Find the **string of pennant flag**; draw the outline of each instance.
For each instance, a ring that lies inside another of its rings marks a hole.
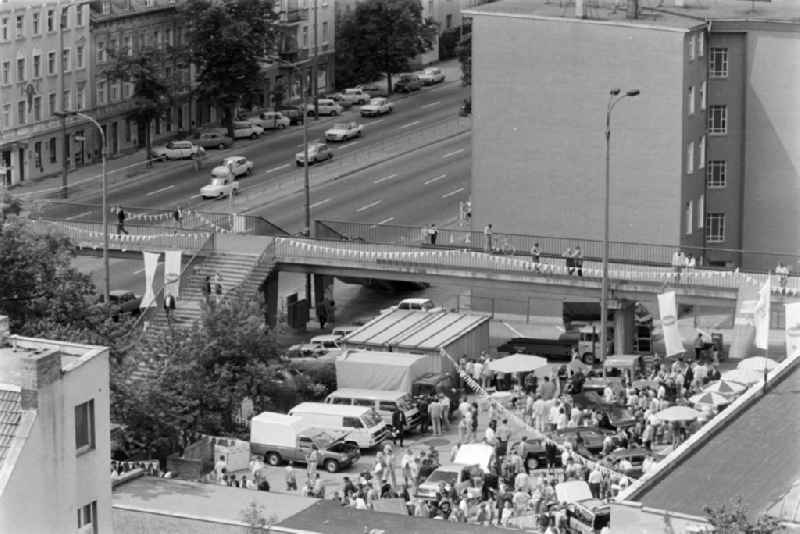
[[[197,239],[204,240],[208,238],[208,234],[195,232],[190,233],[180,232],[174,232],[170,233],[166,233],[145,235],[141,234],[109,234],[109,240],[125,242],[136,242],[152,240],[164,238],[173,238],[177,237],[191,239]],[[96,231],[64,224],[59,226],[77,234],[94,238],[103,238],[105,234],[101,231]]]
[[[135,212],[126,212],[126,221],[132,221],[137,220],[147,222],[154,222],[174,220],[174,212],[155,213]],[[204,224],[213,228],[216,233],[231,233],[231,230],[225,228],[217,224],[205,217],[202,213],[192,209],[187,208],[181,210],[182,217],[192,216],[197,218]],[[111,207],[109,211],[116,214],[116,208]]]

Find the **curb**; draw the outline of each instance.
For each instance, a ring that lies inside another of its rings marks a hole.
[[[361,165],[361,166],[328,177],[322,178],[316,183],[312,183],[311,186],[324,184],[342,179],[362,171],[407,155],[430,147],[457,137],[463,135],[472,133],[470,129],[464,131],[448,135],[425,145],[406,150],[381,160]],[[286,197],[303,191],[304,187],[302,185],[298,188],[284,190],[278,189],[279,194],[258,206],[248,208],[239,212],[240,215],[245,215],[255,210],[261,209],[273,202],[281,200]]]

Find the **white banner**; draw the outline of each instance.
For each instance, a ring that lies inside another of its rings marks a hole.
[[[175,298],[176,302],[179,298],[180,277],[181,269],[181,259],[182,251],[178,250],[165,250],[164,269],[164,296],[171,295]]]
[[[766,282],[759,291],[759,299],[754,310],[755,340],[755,347],[762,349],[768,349],[769,335],[771,295],[771,278],[769,275]]]
[[[734,318],[734,327],[733,336],[729,350],[728,357],[733,360],[740,360],[751,355],[753,351],[756,332],[755,323],[755,313],[759,300],[759,295],[755,288],[749,284],[741,284],[738,290],[737,300]]]
[[[658,295],[658,299],[660,315],[667,356],[683,353],[685,350],[678,327],[677,317],[676,294],[674,290]]]
[[[800,302],[794,302],[785,304],[786,345],[787,357],[791,357],[800,355]]]
[[[141,301],[140,308],[145,308],[155,306],[155,301],[154,288],[153,288],[158,261],[161,253],[143,252],[144,261],[145,283],[145,290],[144,295]]]

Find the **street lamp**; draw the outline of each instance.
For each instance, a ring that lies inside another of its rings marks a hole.
[[[97,129],[101,138],[101,159],[102,163],[101,167],[102,185],[102,220],[104,241],[103,246],[104,280],[104,286],[103,290],[104,304],[108,307],[110,304],[110,284],[109,247],[109,232],[108,209],[107,203],[108,197],[108,189],[106,167],[106,144],[105,133],[102,127],[93,117],[77,111],[67,111],[63,112],[55,112],[54,115],[61,118],[66,123],[67,116],[78,116],[92,123]]]
[[[601,319],[600,336],[600,350],[601,358],[605,359],[607,350],[607,317],[608,283],[609,238],[610,186],[610,150],[611,128],[611,112],[618,102],[627,97],[635,97],[641,93],[638,89],[627,90],[624,94],[619,88],[610,89],[606,117],[606,127],[605,131],[606,149],[605,174],[604,197],[604,230],[603,243],[601,297],[600,310]]]

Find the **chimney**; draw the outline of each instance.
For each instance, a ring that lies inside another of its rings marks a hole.
[[[0,315],[0,347],[6,344],[7,341],[10,334],[10,329],[9,320],[8,316]]]
[[[639,9],[639,0],[627,0],[627,10],[626,17],[629,19],[638,19]]]
[[[585,18],[584,0],[575,0],[575,17],[579,19],[581,19]]]

